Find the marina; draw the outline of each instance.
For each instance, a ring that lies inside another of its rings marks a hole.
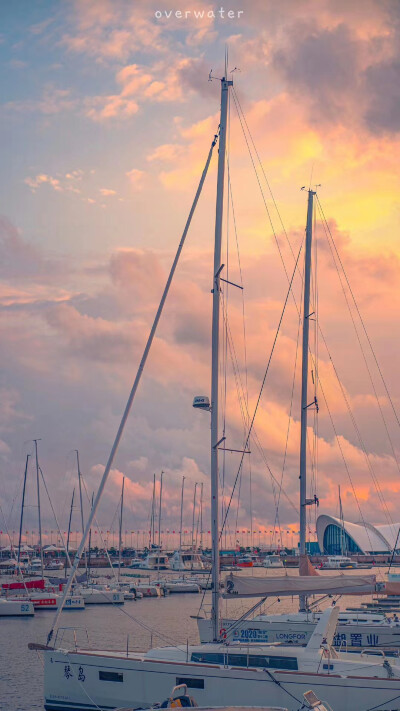
[[[208,711],[400,711],[400,381],[396,368],[400,344],[399,166],[400,156],[400,22],[396,0],[340,3],[270,0],[217,9],[200,0],[186,10],[136,0],[77,0],[65,4],[4,2],[0,43],[2,160],[0,234],[0,363],[0,711],[138,711],[185,707]]]
[[[127,648],[133,652],[173,641],[182,645],[198,645],[199,639],[197,621],[194,616],[201,600],[189,593],[180,595],[178,604],[175,595],[160,596],[133,601],[125,601],[124,610],[128,613],[129,619],[118,607],[105,613],[103,606],[89,605],[84,612],[68,610],[65,614],[59,634],[60,647],[73,649],[76,642],[97,649],[111,646],[117,651],[123,647],[125,656]],[[5,618],[0,621],[2,633],[7,636],[9,653],[13,658],[18,658],[29,672],[22,681],[17,666],[9,665],[3,680],[3,705],[5,709],[18,709],[18,711],[43,710],[43,670],[40,654],[28,650],[28,641],[44,642],[47,633],[50,613],[46,611],[36,611],[34,616],[25,618]],[[268,603],[269,614],[284,614],[296,616],[296,604],[289,598],[281,598],[281,602]],[[242,601],[230,602],[231,612],[240,615],[243,608]],[[341,602],[342,609],[350,607],[358,600],[354,597],[344,597]],[[264,576],[262,569],[256,569],[241,574]],[[210,593],[206,592],[205,604],[210,603]],[[384,578],[385,568],[377,572]],[[99,571],[104,575],[109,574],[109,569]],[[275,571],[273,575],[282,575],[284,571]],[[196,689],[190,691],[195,695]]]

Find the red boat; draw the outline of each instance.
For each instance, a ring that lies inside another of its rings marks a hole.
[[[251,555],[245,555],[239,558],[238,557],[237,566],[240,567],[245,568],[249,567],[253,567],[253,559]]]

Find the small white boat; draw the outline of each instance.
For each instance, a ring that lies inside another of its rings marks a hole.
[[[128,592],[122,591],[124,596],[124,600],[136,600],[136,596],[133,592],[127,591]]]
[[[128,583],[119,582],[118,585],[118,589],[124,596],[124,600],[135,600],[136,598],[136,594],[134,590],[135,589],[131,589],[131,585]]]
[[[30,562],[29,569],[30,574],[41,573],[42,566],[41,559],[36,557],[37,558],[32,558]]]
[[[79,588],[79,595],[83,598],[85,605],[98,604],[110,604],[119,605],[124,604],[124,593],[115,589],[99,589],[95,587],[91,587],[85,588]]]
[[[192,551],[187,551],[181,552],[176,550],[170,560],[170,566],[172,570],[182,571],[189,570],[187,571],[199,570],[203,570],[205,567],[204,563],[200,554]]]
[[[350,558],[345,556],[338,555],[336,556],[329,556],[326,561],[321,562],[321,569],[333,570],[348,569],[358,568],[358,563]]]
[[[284,567],[282,559],[280,555],[275,554],[271,554],[266,556],[262,564],[262,567],[267,568],[282,568]]]
[[[137,591],[141,593],[145,597],[161,597],[161,590],[160,586],[156,585],[157,584],[151,583],[139,582],[135,587]]]
[[[34,607],[31,601],[27,601],[11,600],[0,598],[0,617],[17,616],[34,616]]]
[[[153,581],[153,584],[157,585],[164,589],[168,594],[179,593],[199,593],[201,589],[198,583],[192,580],[187,580],[183,579],[173,579],[169,580],[163,579],[164,580]]]
[[[14,559],[5,559],[0,561],[0,573],[14,573],[17,571],[25,574],[28,570],[27,564],[21,560],[19,564],[18,561]]]
[[[130,564],[131,565],[126,566],[127,568],[134,569],[143,569],[144,563],[143,559],[137,558],[133,558]]]
[[[46,563],[45,568],[47,570],[63,570],[64,568],[64,562],[63,562],[58,559],[54,559],[56,560],[50,560],[50,561]]]
[[[212,583],[211,574],[201,574],[197,576],[191,576],[185,579],[196,584],[203,590],[212,590]],[[220,588],[224,587],[222,581],[220,581]]]
[[[143,562],[142,568],[146,569],[153,570],[166,570],[170,568],[169,559],[167,555],[162,553],[157,552],[155,553],[149,553]]]

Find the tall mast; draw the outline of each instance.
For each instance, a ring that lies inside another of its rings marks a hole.
[[[159,554],[161,550],[161,521],[162,499],[163,477],[164,472],[162,471],[161,472],[160,477],[160,481],[159,502],[159,508],[158,529],[158,544]]]
[[[154,523],[155,519],[155,482],[156,476],[154,472],[153,477],[153,489],[152,500],[151,519],[150,534],[149,547],[149,551],[151,550],[152,544],[153,542],[154,544],[155,527]]]
[[[203,483],[201,483],[200,504],[200,549],[202,552],[203,548]]]
[[[91,571],[91,545],[92,531],[91,526],[89,530],[88,546],[88,550],[87,579],[87,583],[89,583]],[[94,494],[95,493],[92,493],[91,502],[91,510],[93,510]]]
[[[78,481],[79,488],[80,506],[81,519],[82,537],[84,534],[85,527],[84,524],[84,512],[83,508],[82,485],[82,477],[80,469],[79,453],[77,449],[76,452],[77,463]],[[87,556],[85,554],[85,562],[86,574],[88,571]]]
[[[183,513],[183,508],[184,492],[184,488],[185,476],[183,476],[182,479],[181,496],[180,517],[179,543],[179,564],[181,563],[182,551],[182,535]]]
[[[194,493],[193,505],[192,526],[192,546],[191,544],[192,551],[194,550],[195,534],[195,518],[196,504],[196,500],[197,482],[195,482]]]
[[[119,551],[118,574],[118,582],[120,579],[121,564],[122,552],[122,528],[123,516],[124,494],[124,490],[125,476],[122,480],[121,503],[120,511],[119,532]]]
[[[222,269],[221,258],[225,166],[227,119],[229,88],[233,83],[224,77],[221,81],[220,139],[218,161],[214,257],[213,283],[212,338],[211,401],[211,524],[212,546],[212,620],[213,638],[216,642],[219,637],[219,564],[219,535],[218,472],[219,420],[219,348],[220,314],[220,274]]]
[[[44,571],[43,557],[42,540],[41,514],[40,499],[40,491],[39,474],[38,451],[37,442],[40,440],[34,439],[35,447],[35,453],[36,469],[37,491],[38,518],[39,528],[39,543],[40,549],[41,571],[41,575],[43,579]]]
[[[306,534],[307,478],[307,416],[309,404],[308,401],[308,364],[309,344],[310,288],[311,266],[313,209],[313,200],[315,192],[310,189],[308,192],[308,200],[306,234],[305,257],[304,290],[303,317],[302,344],[302,377],[301,400],[301,431],[300,456],[300,555],[306,555]],[[299,599],[299,604],[300,610],[304,610],[306,605],[306,599],[303,594]]]
[[[22,538],[23,515],[24,509],[25,498],[26,486],[27,475],[29,459],[30,455],[27,454],[25,467],[23,487],[22,500],[21,507],[20,526],[19,530],[18,553],[18,564],[20,561],[20,557]]]
[[[347,556],[347,550],[344,554],[345,546],[345,538],[344,521],[344,517],[341,496],[341,492],[340,485],[338,485],[339,507],[339,512],[341,523],[341,554],[342,556],[346,554]]]
[[[65,577],[67,577],[68,557],[69,545],[71,526],[72,515],[74,502],[75,488],[76,487],[74,487],[72,495],[69,519],[66,545],[66,552],[65,573]]]

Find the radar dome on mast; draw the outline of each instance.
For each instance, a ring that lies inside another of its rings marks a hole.
[[[197,409],[200,409],[210,411],[210,402],[208,397],[206,396],[195,396],[193,402],[193,407]]]

